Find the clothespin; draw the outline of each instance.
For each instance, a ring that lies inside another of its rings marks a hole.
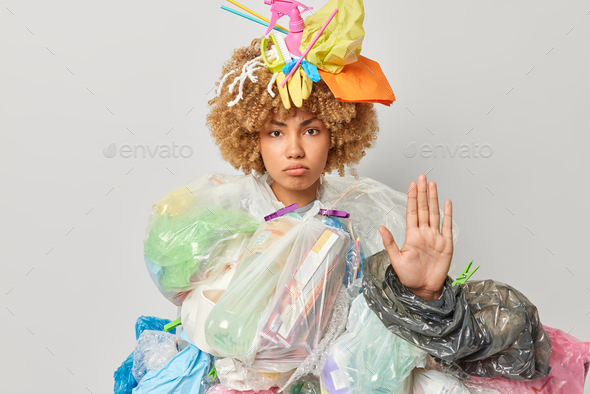
[[[164,326],[164,331],[169,331],[178,326],[181,325],[181,318],[179,318],[169,323]]]
[[[451,285],[454,286],[457,284],[461,285],[460,286],[464,285],[467,280],[475,273],[480,266],[477,266],[473,271],[469,272],[470,267],[473,262],[473,259],[463,270]]]
[[[345,211],[332,210],[320,209],[319,214],[329,216],[334,216],[344,218],[349,218],[350,216],[350,214]]]
[[[295,203],[291,205],[290,205],[264,217],[265,221],[267,222],[271,220],[279,217],[287,213],[295,210],[298,209],[298,205],[299,204]]]
[[[212,379],[215,380],[217,376],[216,369],[215,370],[215,366],[214,364],[211,370],[207,376],[209,377],[209,376],[213,375]]]

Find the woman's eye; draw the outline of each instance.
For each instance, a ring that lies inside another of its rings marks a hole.
[[[268,133],[271,137],[278,137],[281,133],[280,131],[276,130],[275,130]],[[310,131],[314,131],[315,133],[311,135],[316,135],[321,131],[318,129],[309,129],[305,131],[307,132],[306,133]],[[273,134],[275,133],[279,133],[279,135]]]

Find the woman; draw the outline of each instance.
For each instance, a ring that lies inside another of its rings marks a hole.
[[[368,306],[392,333],[428,353],[440,363],[472,375],[520,380],[539,379],[548,374],[551,342],[539,320],[537,310],[524,295],[511,287],[491,280],[454,285],[447,275],[453,255],[454,237],[451,200],[445,201],[442,230],[436,182],[428,183],[425,174],[409,184],[408,193],[399,193],[369,178],[360,178],[353,167],[377,139],[378,123],[371,99],[339,100],[324,79],[315,81],[302,99],[292,89],[287,93],[260,59],[261,43],[257,38],[249,46],[236,49],[224,67],[215,98],[211,100],[207,123],[224,159],[246,175],[236,176],[207,173],[178,187],[155,205],[146,238],[146,262],[154,280],[165,296],[181,307],[183,337],[198,349],[214,354],[221,347],[211,348],[219,335],[206,337],[206,327],[215,326],[208,314],[229,298],[236,281],[231,277],[244,266],[245,248],[258,224],[247,218],[282,217],[296,203],[295,217],[305,220],[315,217],[339,216],[338,220],[329,218],[322,222],[349,234],[351,239],[360,238],[360,256],[362,261],[362,294]],[[226,354],[217,359],[215,366],[223,384],[239,390],[277,388],[298,374],[278,369],[278,375],[272,374],[272,358],[265,358],[266,368],[251,369],[250,365]],[[136,392],[149,381],[169,390],[178,390],[178,377],[163,378],[161,373],[143,379]],[[313,359],[314,349],[309,349],[309,357],[300,363],[318,377],[325,359],[320,355]],[[204,237],[195,242],[198,224],[207,224]],[[194,206],[206,209],[214,215],[188,214]],[[345,177],[345,166],[349,166],[355,178]],[[176,265],[176,259],[186,253],[188,260]],[[328,325],[332,312],[328,311],[321,324]],[[349,283],[357,276],[346,267]],[[252,360],[260,347],[253,346],[249,355]],[[348,226],[342,221],[347,211],[350,215]],[[336,169],[341,177],[325,176]],[[194,256],[198,247],[199,261],[196,265]],[[235,223],[231,219],[248,212]],[[224,206],[223,210],[214,211],[213,206]],[[194,238],[179,237],[184,232]]]

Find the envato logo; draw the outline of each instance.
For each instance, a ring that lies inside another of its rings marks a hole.
[[[426,143],[419,146],[413,141],[403,148],[403,155],[408,158],[413,158],[418,154],[423,158],[437,158],[439,157],[446,158],[448,153],[449,158],[454,158],[457,156],[460,158],[490,158],[493,154],[492,146],[488,144],[479,145],[472,141],[471,145],[467,144],[455,144],[453,147],[448,144],[430,144]]]
[[[159,145],[155,145],[155,147],[150,147],[149,145],[137,144],[133,145],[127,144],[120,145],[119,150],[114,142],[111,143],[103,149],[104,156],[108,158],[112,158],[118,154],[121,158],[137,158],[139,154],[145,159],[147,154],[151,159],[157,156],[161,158],[188,158],[192,156],[193,150],[190,145],[176,145],[174,141],[172,141],[172,145],[167,144]]]

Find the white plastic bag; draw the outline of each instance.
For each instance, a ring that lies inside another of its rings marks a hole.
[[[421,368],[416,368],[413,372],[413,394],[470,394],[470,391],[456,378],[448,374],[433,370],[425,370]]]
[[[285,372],[295,368],[308,356],[322,338],[325,327],[330,318],[334,302],[344,277],[347,252],[355,245],[346,231],[322,223],[315,215],[321,207],[317,201],[303,219],[293,212],[267,222],[263,221],[251,240],[244,255],[228,288],[210,313],[205,323],[205,333],[207,342],[220,356],[236,358],[262,372]]]

